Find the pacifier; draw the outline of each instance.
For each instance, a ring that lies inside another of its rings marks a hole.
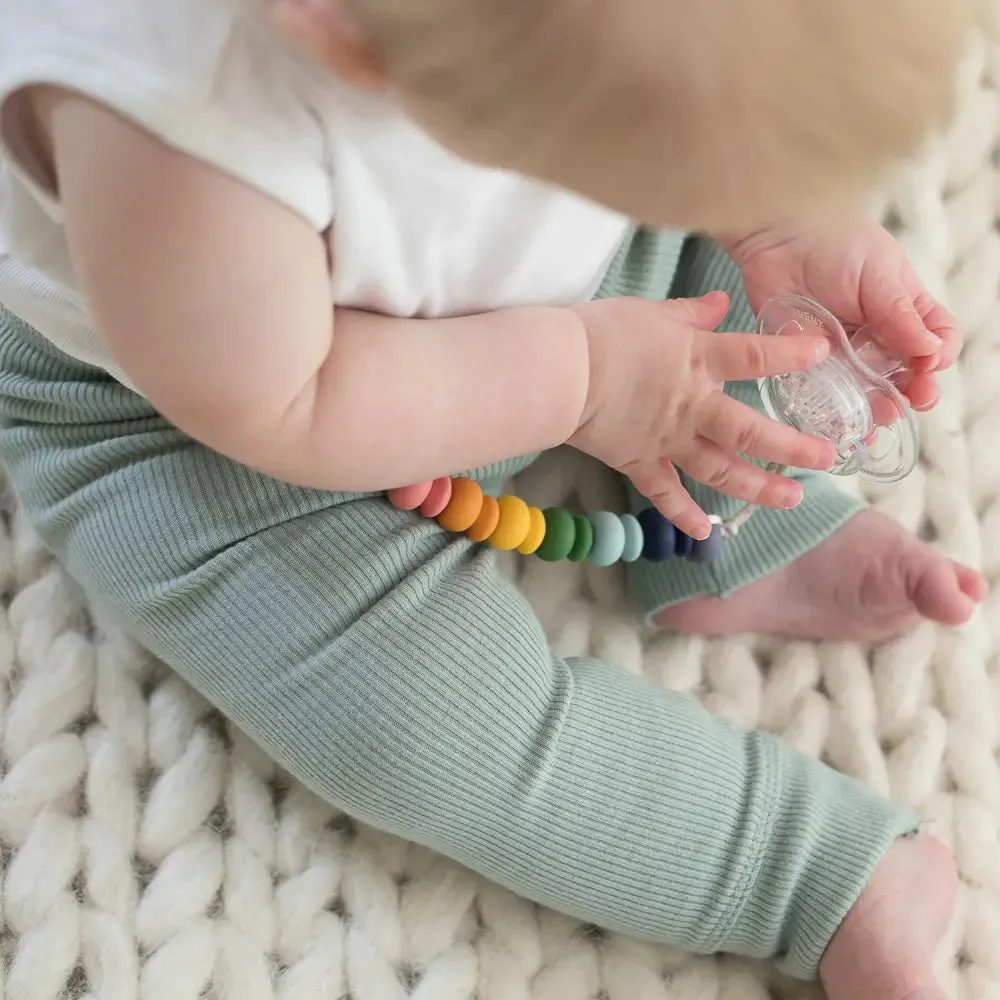
[[[810,370],[758,379],[763,404],[771,417],[804,433],[830,441],[837,450],[837,462],[829,471],[842,476],[857,474],[886,484],[905,478],[915,466],[919,451],[919,436],[913,414],[902,393],[912,377],[913,370],[899,360],[886,357],[866,326],[848,336],[840,322],[824,307],[799,295],[780,295],[768,301],[758,317],[757,332],[768,336],[822,335],[830,342],[830,355]]]

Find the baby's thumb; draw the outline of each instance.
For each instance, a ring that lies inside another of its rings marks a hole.
[[[729,310],[730,298],[726,292],[720,290],[710,292],[698,298],[667,299],[666,305],[678,320],[702,330],[713,330],[722,323]]]

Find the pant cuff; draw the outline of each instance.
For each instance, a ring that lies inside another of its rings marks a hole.
[[[762,854],[758,870],[750,874],[750,883],[767,887],[767,892],[749,890],[728,928],[720,928],[722,947],[743,954],[754,954],[762,939],[777,942],[776,962],[783,973],[797,979],[815,980],[825,950],[893,841],[918,831],[921,821],[913,811],[885,799],[863,783],[827,768],[815,759],[789,754],[775,740],[771,749],[774,772],[774,802],[769,827],[762,830]],[[783,910],[774,907],[773,898],[788,900]]]

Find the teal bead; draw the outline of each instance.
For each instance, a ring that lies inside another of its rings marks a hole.
[[[635,562],[641,556],[644,544],[644,538],[641,526],[636,518],[630,514],[624,514],[620,518],[625,534],[625,542],[621,558],[623,562],[630,563]]]
[[[621,559],[625,549],[626,533],[621,519],[616,515],[607,511],[591,512],[588,517],[593,529],[594,541],[588,558],[593,565],[601,567],[609,566]]]

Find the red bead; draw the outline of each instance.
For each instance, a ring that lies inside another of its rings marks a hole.
[[[389,490],[386,495],[390,504],[399,510],[415,510],[422,504],[427,497],[433,484],[431,480]]]
[[[445,477],[434,479],[426,498],[419,507],[420,514],[428,518],[436,518],[446,507],[451,499],[452,489],[452,479]]]

